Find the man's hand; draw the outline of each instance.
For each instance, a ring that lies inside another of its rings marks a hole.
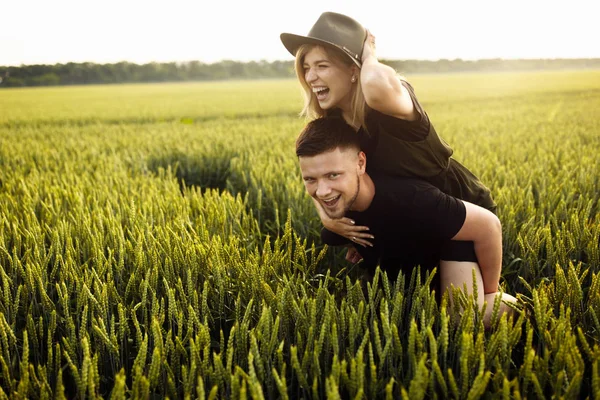
[[[346,260],[354,264],[358,263],[363,258],[358,252],[354,246],[350,246],[347,251],[346,257]]]
[[[333,219],[328,216],[318,201],[313,198],[313,201],[317,210],[322,223],[326,229],[348,239],[354,243],[365,247],[374,245],[368,239],[375,239],[372,234],[368,233],[369,229],[367,226],[356,226],[354,221],[349,218],[345,217],[338,219]]]

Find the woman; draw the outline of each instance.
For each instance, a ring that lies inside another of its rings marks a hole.
[[[327,12],[321,15],[307,36],[285,33],[281,34],[281,40],[290,53],[296,57],[295,66],[296,73],[305,95],[305,104],[302,114],[312,119],[328,115],[340,115],[357,131],[368,160],[368,172],[417,177],[425,179],[446,193],[495,212],[496,207],[489,190],[467,169],[451,157],[452,149],[438,135],[418,101],[411,85],[390,67],[378,62],[375,51],[375,37],[356,21],[342,14]],[[323,211],[320,205],[316,204],[321,219],[325,228],[360,245],[366,246],[371,245],[368,227],[354,225],[353,221],[347,218],[332,221]],[[457,274],[457,263],[441,261],[440,266],[440,277],[442,288],[448,287],[452,284],[462,287],[462,282],[471,282],[471,270]],[[484,282],[485,294],[494,294],[499,282]],[[350,253],[347,258],[356,260],[356,252]]]

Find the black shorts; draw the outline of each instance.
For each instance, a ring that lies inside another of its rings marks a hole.
[[[478,261],[475,253],[473,241],[460,241],[450,240],[443,243],[441,250],[441,255],[440,259],[446,261],[456,261],[473,262],[477,263]]]

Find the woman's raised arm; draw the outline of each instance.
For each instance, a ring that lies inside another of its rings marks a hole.
[[[377,60],[375,48],[375,38],[369,31],[364,44],[362,58],[362,66],[360,74],[362,91],[366,102],[369,107],[385,114],[398,118],[412,121],[418,119],[419,115],[415,108],[408,90],[403,86],[399,77],[394,69],[386,65],[381,63]]]

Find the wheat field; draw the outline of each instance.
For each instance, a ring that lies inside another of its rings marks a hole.
[[[520,296],[516,318],[495,317],[492,329],[486,331],[472,298],[463,295],[450,309],[446,296],[438,304],[427,283],[432,278],[416,269],[412,276],[389,276],[379,271],[364,291],[357,277],[359,267],[347,264],[338,250],[324,247],[319,242],[320,221],[304,189],[294,154],[294,140],[306,121],[297,116],[302,102],[297,82],[289,80],[8,89],[0,91],[0,398],[132,398],[375,399],[600,398],[600,71],[555,72],[408,76],[438,132],[455,149],[454,157],[474,172],[492,191],[503,227],[503,290]]]

